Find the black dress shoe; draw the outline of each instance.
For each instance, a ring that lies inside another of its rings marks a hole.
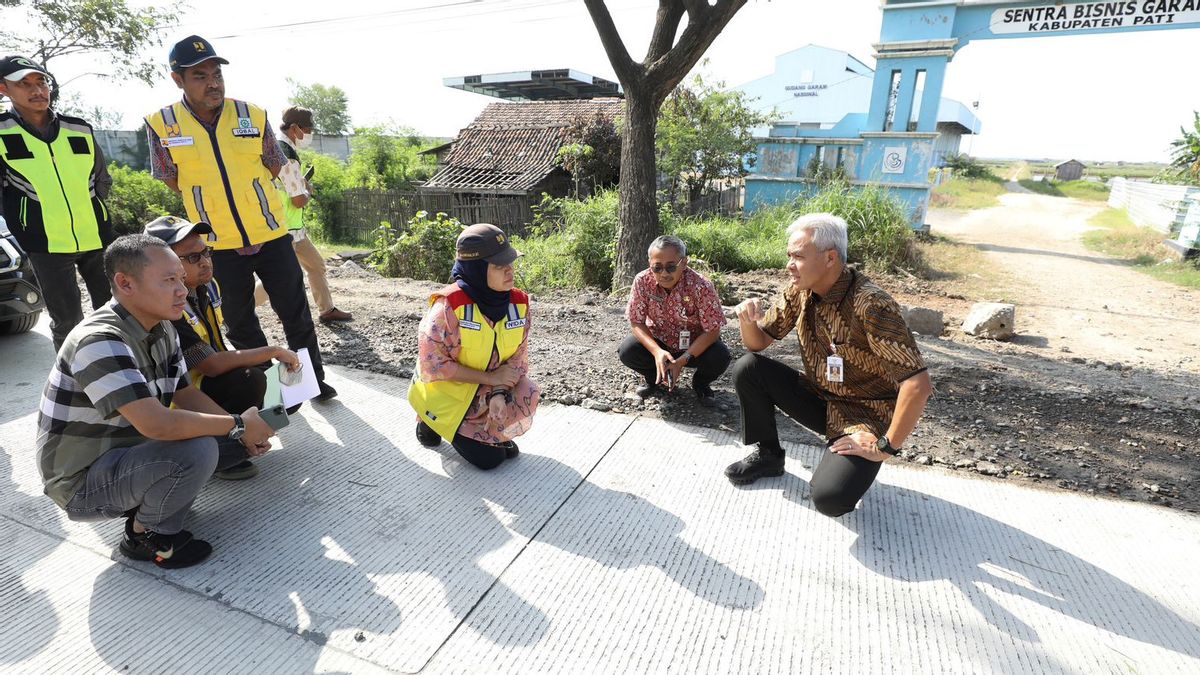
[[[323,381],[319,382],[319,393],[315,398],[316,401],[327,401],[338,396],[338,392],[330,385]]]
[[[736,485],[749,485],[760,478],[778,476],[784,474],[784,463],[785,457],[782,449],[765,449],[759,446],[743,459],[728,466],[724,472],[729,481]]]
[[[422,421],[418,420],[416,428],[416,436],[419,442],[425,447],[430,448],[440,446],[442,439],[438,433]]]
[[[643,399],[654,397],[657,398],[663,396],[664,390],[656,384],[648,383],[637,386],[635,391],[638,396]]]
[[[693,385],[693,389],[697,397],[700,404],[706,407],[716,407],[715,391],[708,385]]]

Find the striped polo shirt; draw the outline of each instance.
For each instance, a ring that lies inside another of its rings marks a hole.
[[[189,384],[176,331],[168,320],[160,322],[148,331],[115,299],[89,316],[71,331],[60,350],[41,397],[36,445],[45,493],[64,509],[82,483],[90,466],[109,449],[133,446],[148,441],[117,411],[121,406],[151,396],[169,407],[175,391]]]

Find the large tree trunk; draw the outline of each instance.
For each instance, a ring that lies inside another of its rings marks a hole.
[[[617,255],[614,266],[613,283],[614,288],[630,285],[634,276],[647,265],[647,248],[660,232],[656,195],[657,185],[655,154],[655,136],[657,121],[657,107],[646,96],[626,96],[621,160],[619,228]]]
[[[619,35],[604,0],[584,0],[618,78],[625,90],[626,100],[620,175],[620,228],[613,280],[613,288],[629,285],[636,274],[645,264],[646,249],[661,230],[657,216],[655,134],[658,112],[666,97],[690,70],[737,11],[746,4],[747,0],[659,0],[654,29],[644,62],[634,62]],[[680,21],[686,15],[689,21],[683,31],[679,31]]]

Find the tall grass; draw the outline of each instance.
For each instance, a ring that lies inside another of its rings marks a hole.
[[[971,179],[953,178],[934,188],[931,194],[931,206],[939,208],[966,209],[964,210],[988,208],[1000,205],[998,197],[1006,191],[1002,181],[997,178]]]
[[[1082,242],[1088,248],[1108,256],[1129,262],[1135,269],[1166,282],[1192,288],[1200,288],[1200,269],[1194,261],[1174,261],[1162,243],[1164,235],[1154,229],[1136,226],[1124,210],[1110,208],[1095,215],[1088,223],[1098,228],[1084,233]]]

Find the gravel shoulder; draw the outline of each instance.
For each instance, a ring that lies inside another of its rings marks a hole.
[[[1200,353],[1195,308],[1200,302],[1200,294],[1174,289],[1074,247],[1089,206],[1078,202],[1070,213],[1051,211],[1052,216],[1077,230],[1035,238],[1030,232],[977,235],[1012,216],[1010,199],[1070,201],[1037,195],[1005,195],[1006,207],[965,214],[930,214],[936,231],[974,242],[981,248],[1007,246],[1024,252],[990,250],[989,259],[1029,280],[1029,304],[1018,303],[1018,337],[1010,342],[979,341],[955,330],[973,302],[930,283],[902,277],[873,277],[901,303],[943,310],[949,328],[941,338],[918,337],[937,392],[900,461],[920,465],[935,465],[1011,481],[1157,504],[1200,513],[1198,442],[1200,431]],[[620,414],[653,416],[681,424],[739,430],[741,415],[727,375],[716,383],[717,407],[701,407],[687,387],[664,399],[642,401],[632,393],[639,377],[621,365],[615,351],[629,331],[623,315],[624,298],[582,293],[553,293],[534,298],[530,349],[533,377],[542,387],[545,400]],[[330,283],[337,306],[356,315],[354,322],[317,327],[326,362],[402,377],[411,377],[417,326],[436,283],[380,277],[351,263],[330,261]],[[738,297],[773,295],[784,284],[783,271],[761,271],[729,277]],[[801,369],[794,335],[772,346],[767,353]],[[807,430],[781,417],[780,430],[789,441],[818,442]],[[259,312],[270,339],[282,344],[282,331],[269,311]],[[733,320],[722,334],[735,355],[744,351]],[[1068,316],[1088,317],[1088,331],[1070,329]],[[1053,271],[1029,267],[1028,259],[1053,259]],[[1059,206],[1023,202],[1020,207],[1032,211]],[[1104,286],[1106,278],[1124,293]],[[1005,237],[1003,245],[986,239]]]

